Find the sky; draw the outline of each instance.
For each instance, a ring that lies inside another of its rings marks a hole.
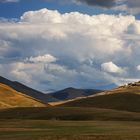
[[[81,88],[85,88],[89,89],[93,88],[104,89],[108,89],[131,82],[140,81],[140,0],[61,0],[0,0],[0,75],[9,79],[21,82],[31,87],[45,92],[50,91],[58,90],[69,87]]]

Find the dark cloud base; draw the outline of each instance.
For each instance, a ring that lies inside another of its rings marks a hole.
[[[93,6],[99,6],[108,8],[112,7],[116,5],[116,1],[114,0],[77,0],[75,1],[80,2]]]

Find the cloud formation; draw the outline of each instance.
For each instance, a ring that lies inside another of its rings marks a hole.
[[[140,65],[138,65],[137,68],[138,71],[140,71]]]
[[[35,88],[44,90],[55,89],[59,89],[71,86],[82,88],[98,88],[111,85],[120,85],[132,81],[140,79],[140,72],[135,68],[140,65],[140,36],[139,38],[140,30],[140,21],[133,16],[100,15],[95,15],[91,16],[79,13],[80,12],[74,12],[62,14],[57,11],[42,9],[38,11],[30,11],[23,14],[18,22],[11,21],[0,22],[0,75],[4,76],[11,79],[23,82]]]
[[[25,62],[38,63],[44,62],[45,63],[49,63],[57,61],[55,60],[57,59],[49,54],[46,54],[42,56],[33,57],[31,56],[30,58],[26,58],[25,61]]]
[[[116,5],[116,1],[114,0],[76,0],[76,2],[79,2],[87,4],[91,6],[99,6],[108,8],[112,7]]]
[[[140,13],[140,1],[138,0],[132,0],[134,1],[128,0],[118,0],[119,2],[118,3],[120,4],[116,5],[117,6],[113,9],[116,10],[117,10],[125,12],[132,14],[135,14]],[[116,1],[117,3],[117,0]]]
[[[124,12],[131,13],[135,14],[140,12],[140,1],[138,0],[74,0],[75,3],[81,3],[86,4],[90,6],[96,6],[104,8],[108,8],[113,10],[122,11]]]
[[[124,72],[124,70],[123,69],[112,62],[107,62],[102,64],[101,63],[101,67],[103,71],[111,73],[120,73],[120,74]]]

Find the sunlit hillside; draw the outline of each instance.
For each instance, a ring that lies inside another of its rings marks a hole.
[[[0,108],[5,108],[20,107],[44,107],[45,105],[38,101],[28,96],[21,94],[23,93],[18,92],[6,85],[0,83]]]

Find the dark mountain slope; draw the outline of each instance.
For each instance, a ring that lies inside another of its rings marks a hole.
[[[96,94],[97,93],[103,92],[101,90],[87,89],[78,89],[70,87],[71,88],[66,88],[66,89],[58,91],[54,93],[51,93],[52,96],[57,99],[61,101],[69,100],[74,99],[78,97],[84,97]]]

